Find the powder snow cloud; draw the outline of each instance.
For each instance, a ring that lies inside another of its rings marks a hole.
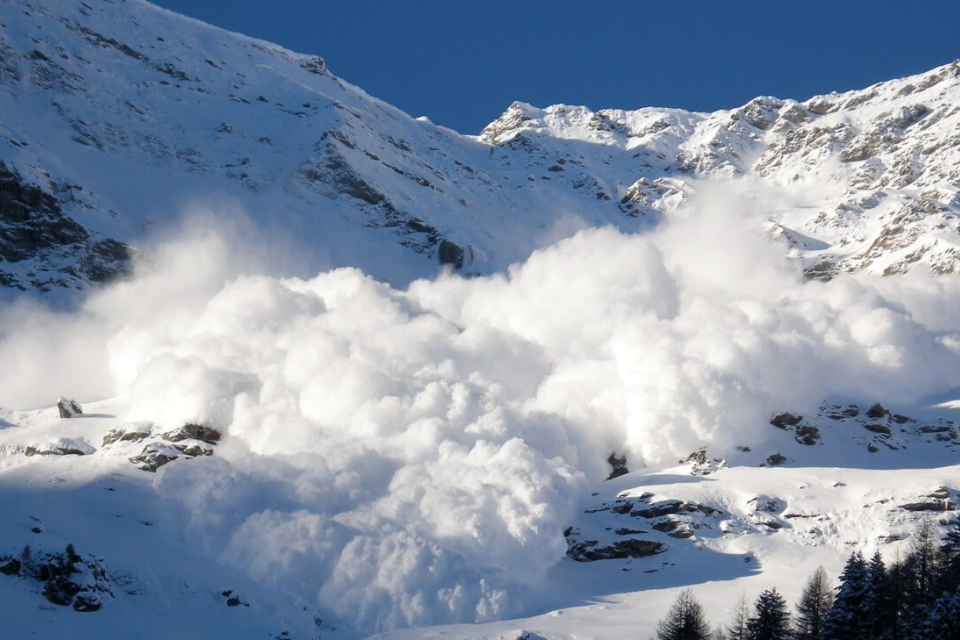
[[[588,483],[605,477],[610,452],[625,452],[631,466],[669,464],[703,446],[720,455],[737,445],[760,442],[772,411],[810,409],[829,396],[903,403],[960,386],[960,283],[917,273],[897,278],[839,277],[829,282],[804,282],[798,268],[740,217],[737,201],[706,189],[702,198],[655,232],[629,236],[609,228],[587,229],[536,252],[504,274],[469,279],[450,273],[397,290],[352,269],[337,269],[306,279],[257,275],[235,263],[237,246],[208,230],[164,246],[136,278],[94,294],[75,313],[56,313],[25,304],[4,308],[0,321],[0,405],[38,405],[67,390],[89,399],[118,395],[126,399],[126,420],[146,420],[166,427],[200,421],[228,434],[215,457],[166,467],[158,474],[158,490],[183,515],[185,531],[207,551],[263,580],[310,598],[364,630],[499,618],[521,611],[525,594],[565,555],[563,534]]]

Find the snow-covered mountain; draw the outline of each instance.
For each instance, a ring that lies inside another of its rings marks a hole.
[[[514,104],[477,136],[466,136],[401,112],[332,75],[321,59],[211,27],[138,0],[10,0],[0,4],[0,282],[9,301],[0,305],[0,630],[14,638],[358,638],[630,638],[650,636],[679,590],[691,586],[715,623],[723,623],[739,594],[776,586],[793,602],[805,577],[821,564],[834,576],[852,549],[904,555],[921,520],[944,526],[960,502],[960,196],[960,62],[858,91],[797,101],[761,97],[740,108],[709,114],[654,108],[626,111]]]
[[[790,189],[793,197],[759,207],[757,224],[782,240],[812,274],[823,278],[840,271],[903,272],[920,263],[946,274],[957,271],[960,63],[858,91],[816,97],[804,102],[760,97],[740,108],[708,114],[671,109],[600,110],[559,105],[541,109],[515,102],[477,137],[464,136],[407,115],[333,76],[320,58],[292,53],[272,44],[229,33],[136,0],[105,2],[16,0],[0,6],[1,197],[0,280],[6,287],[44,291],[102,281],[125,270],[133,251],[154,232],[193,207],[225,200],[242,206],[263,227],[281,229],[309,249],[316,266],[354,265],[395,284],[435,272],[439,262],[476,274],[500,269],[578,228],[606,224],[636,231],[683,203],[704,176],[741,181],[749,192]]]

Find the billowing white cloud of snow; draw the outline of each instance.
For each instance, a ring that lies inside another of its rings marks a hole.
[[[502,617],[522,611],[525,596],[565,554],[564,532],[589,481],[605,478],[609,453],[626,452],[631,465],[671,463],[706,444],[715,453],[763,439],[771,411],[808,410],[828,396],[897,402],[960,386],[960,282],[918,274],[881,280],[841,277],[827,283],[803,282],[797,267],[738,217],[724,197],[705,197],[698,205],[647,235],[625,235],[611,229],[588,229],[536,253],[505,275],[468,279],[448,274],[397,291],[350,268],[326,272],[308,280],[241,274],[231,257],[244,249],[204,232],[160,250],[137,278],[95,294],[75,314],[61,315],[22,305],[2,309],[0,322],[0,406],[43,404],[66,390],[87,400],[119,393],[128,399],[127,420],[149,420],[168,427],[198,421],[228,433],[214,457],[166,466],[158,475],[159,490],[183,515],[186,534],[203,549],[271,584],[315,599],[325,608],[365,630]]]

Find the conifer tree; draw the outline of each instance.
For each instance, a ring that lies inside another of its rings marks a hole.
[[[960,518],[952,522],[943,538],[940,549],[942,565],[940,588],[945,591],[953,591],[960,587]]]
[[[870,639],[879,640],[891,637],[893,628],[896,622],[896,612],[893,606],[894,601],[892,583],[881,555],[877,550],[867,566],[867,570],[863,606],[864,627]]]
[[[834,600],[832,588],[828,576],[822,567],[818,567],[807,583],[797,605],[797,615],[795,621],[795,637],[799,640],[818,640],[822,638],[827,617]]]
[[[749,606],[745,590],[741,592],[732,614],[730,623],[726,630],[726,636],[728,640],[746,640],[746,626],[750,616]]]
[[[911,598],[911,604],[916,605],[922,604],[932,600],[932,590],[937,574],[937,549],[935,528],[931,520],[923,519],[914,534],[908,561],[913,565],[914,583]]]
[[[852,553],[845,566],[840,578],[840,584],[837,595],[828,615],[823,636],[824,640],[859,640],[866,636],[864,613],[863,607],[867,582],[867,565],[861,553],[857,551]]]
[[[691,590],[687,589],[682,591],[668,612],[666,618],[658,622],[657,640],[710,640],[711,631],[702,607],[695,598]]]
[[[916,626],[913,637],[918,639],[955,640],[960,640],[960,591],[948,591],[943,593],[928,606],[924,608],[924,614],[922,619]]]
[[[775,588],[764,590],[758,598],[755,605],[755,615],[747,621],[747,640],[787,640],[791,637],[790,617],[785,600],[780,595]]]

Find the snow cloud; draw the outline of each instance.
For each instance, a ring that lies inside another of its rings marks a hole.
[[[2,309],[0,323],[0,405],[16,407],[45,404],[62,392],[89,398],[125,396],[128,418],[177,427],[185,421],[209,424],[228,434],[215,457],[163,468],[158,489],[184,514],[186,531],[208,551],[262,580],[295,591],[365,630],[502,617],[520,612],[525,591],[565,554],[564,531],[588,482],[606,477],[608,454],[625,451],[632,466],[672,463],[704,445],[717,454],[760,439],[772,411],[811,409],[828,396],[904,402],[960,385],[960,282],[918,274],[897,278],[840,277],[828,283],[804,282],[797,267],[739,216],[743,204],[705,188],[694,205],[651,233],[629,236],[608,228],[584,230],[530,256],[505,274],[466,280],[450,273],[397,290],[348,268],[305,279],[268,276],[232,260],[244,248],[207,230],[159,249],[137,278],[93,295],[74,313],[60,314],[23,304]]]

